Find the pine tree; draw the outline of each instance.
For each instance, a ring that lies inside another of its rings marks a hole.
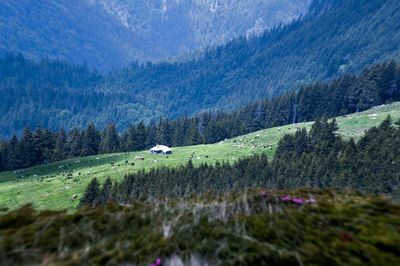
[[[195,145],[203,143],[202,138],[202,137],[196,127],[191,127],[188,132],[185,139],[184,144],[186,146]]]
[[[149,126],[147,132],[148,132],[147,136],[146,147],[151,147],[157,144],[157,139],[156,134],[157,136],[157,126],[155,122],[153,121],[152,121]]]
[[[48,129],[37,128],[35,132],[34,137],[35,147],[36,147],[40,163],[44,163],[51,162],[53,159],[53,155],[55,144],[54,136],[52,132]]]
[[[6,149],[6,153],[8,158],[6,161],[6,165],[8,169],[17,169],[22,167],[23,166],[23,162],[20,149],[19,141],[16,135],[13,135],[13,136],[9,142]]]
[[[96,207],[97,203],[98,204],[100,196],[100,191],[99,184],[96,178],[94,178],[89,184],[83,196],[80,200],[78,207]]]
[[[82,148],[83,136],[82,138],[83,133],[81,133],[78,129],[74,128],[69,134],[69,141],[68,145],[69,147],[69,151],[68,156],[71,157],[75,157],[79,156],[83,153]]]
[[[43,144],[43,140],[44,136],[43,130],[41,127],[37,127],[34,133],[34,140],[36,151],[38,158],[38,163],[42,163],[44,160],[43,150],[44,150]]]
[[[108,202],[111,196],[112,188],[112,183],[110,178],[108,177],[105,181],[103,185],[102,189],[100,193],[99,200],[99,204],[104,204]]]
[[[23,134],[22,138],[20,142],[20,147],[21,155],[23,158],[23,167],[28,167],[34,165],[38,162],[38,158],[33,136],[31,131],[29,128],[25,128]]]
[[[100,146],[101,148],[101,152],[106,153],[111,153],[118,152],[120,147],[120,142],[118,134],[115,125],[111,122],[106,128],[103,134],[103,138],[102,138]]]
[[[159,145],[160,144],[168,146],[171,146],[172,142],[172,138],[170,128],[168,121],[164,119],[160,119],[160,120],[157,126],[156,137],[156,141]]]
[[[146,145],[147,141],[148,130],[147,129],[142,120],[136,127],[136,138],[135,136],[136,141],[134,144],[135,150],[137,151],[144,150],[144,149],[149,146]]]
[[[56,138],[54,152],[54,159],[58,161],[66,158],[69,151],[67,145],[67,136],[65,130],[62,128],[58,133],[57,131]]]
[[[85,132],[84,133],[82,144],[82,155],[87,156],[94,155],[98,154],[99,150],[100,140],[100,135],[93,124],[89,124],[89,125]]]

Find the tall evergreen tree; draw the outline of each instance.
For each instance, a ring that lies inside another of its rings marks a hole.
[[[34,141],[34,138],[30,129],[25,127],[22,138],[20,141],[20,149],[21,155],[23,158],[23,163],[22,167],[28,167],[36,164],[39,160],[36,148]]]
[[[151,121],[147,131],[148,133],[147,138],[147,142],[146,146],[149,147],[151,147],[157,144],[157,126],[155,122],[153,121]]]
[[[103,136],[101,140],[100,146],[101,148],[101,152],[106,153],[113,153],[119,151],[120,143],[119,137],[115,126],[112,122],[106,128],[104,131]]]
[[[168,145],[166,146],[171,146],[172,142],[171,127],[167,120],[165,119],[160,119],[160,120],[157,127],[156,134],[156,140],[157,144]]]
[[[68,142],[69,150],[69,154],[67,154],[71,157],[76,157],[81,155],[82,153],[83,155],[82,147],[83,149],[83,133],[81,133],[78,129],[74,128],[69,134],[69,144]]]
[[[135,135],[134,150],[137,151],[144,150],[147,146],[147,141],[148,131],[146,128],[146,127],[142,120],[136,127],[135,134]]]
[[[8,155],[8,159],[6,161],[6,165],[8,169],[17,169],[22,167],[23,166],[23,162],[21,154],[20,147],[18,139],[16,135],[13,135],[13,136],[9,142],[6,149],[6,154]]]
[[[62,128],[61,130],[57,132],[56,137],[54,152],[54,159],[57,160],[62,160],[66,158],[69,152],[69,150],[67,144],[67,135],[64,129]]]
[[[81,198],[78,206],[81,207],[95,207],[99,202],[100,191],[99,184],[96,178],[94,178],[89,184],[82,198]]]
[[[82,144],[82,155],[87,156],[94,155],[98,154],[99,150],[100,140],[100,135],[93,124],[89,124],[89,125],[85,132],[84,132]]]
[[[100,204],[104,204],[108,202],[111,196],[112,188],[112,183],[110,178],[108,177],[105,181],[99,195],[99,202]]]

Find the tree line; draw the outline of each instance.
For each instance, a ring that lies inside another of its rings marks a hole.
[[[312,85],[300,87],[297,92],[290,92],[281,96],[256,102],[233,112],[205,112],[193,117],[184,117],[174,120],[162,118],[147,124],[141,122],[135,125],[131,125],[120,135],[114,124],[110,123],[102,130],[98,130],[93,123],[84,130],[74,129],[68,132],[62,129],[58,131],[51,131],[47,129],[39,128],[34,131],[26,127],[21,137],[14,135],[11,139],[0,141],[0,171],[21,168],[81,156],[95,155],[101,153],[107,153],[143,150],[157,144],[162,144],[170,146],[184,146],[217,142],[229,138],[267,128],[295,123],[315,120],[323,116],[332,117],[362,111],[377,105],[400,101],[400,65],[394,61],[376,65],[356,76],[352,75],[346,75],[328,83],[317,83]]]
[[[331,187],[339,190],[354,189],[374,194],[384,194],[400,198],[400,120],[394,125],[389,117],[377,127],[371,128],[356,144],[353,139],[346,141],[336,134],[337,126],[335,119],[330,122],[326,119],[321,119],[316,121],[308,133],[305,129],[299,130],[294,134],[286,136],[280,141],[274,158],[269,161],[265,155],[255,155],[248,158],[243,158],[232,164],[225,162],[218,163],[214,166],[203,164],[198,167],[194,167],[190,159],[186,165],[175,168],[162,167],[125,176],[122,182],[113,184],[108,178],[102,186],[96,179],[92,180],[80,202],[80,206],[94,206],[111,201],[122,203],[128,203],[133,200],[141,200],[156,199],[164,197],[173,198],[187,197],[196,194],[219,192],[238,191],[249,188],[260,187],[271,189],[288,189],[305,187],[316,188],[324,188]]]

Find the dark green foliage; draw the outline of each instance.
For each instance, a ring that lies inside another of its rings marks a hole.
[[[269,163],[265,155],[255,155],[251,157],[239,160],[233,164],[225,163],[217,163],[214,167],[205,164],[195,168],[190,160],[187,164],[178,168],[167,168],[163,167],[137,173],[126,176],[123,182],[119,183],[110,198],[119,202],[125,203],[138,199],[149,199],[166,197],[179,198],[209,192],[217,192],[240,191],[247,188],[262,187],[273,189],[286,189],[304,187],[324,188],[333,187],[340,190],[355,189],[375,194],[385,194],[400,198],[400,128],[394,127],[389,118],[378,127],[370,129],[356,144],[353,140],[345,141],[334,133],[337,129],[336,121],[329,122],[325,119],[317,120],[308,134],[305,130],[300,130],[293,135],[285,135],[279,143],[274,159]]]
[[[23,159],[23,167],[25,167],[33,165],[37,163],[37,152],[36,147],[34,143],[34,138],[30,129],[29,128],[25,128],[24,132],[19,144],[20,146],[19,150],[20,148],[21,155]]]
[[[190,159],[187,164],[176,169],[164,168],[159,168],[125,177],[124,181],[118,185],[117,194],[112,196],[113,199],[122,202],[129,202],[130,200],[137,199],[159,197],[165,196],[177,198],[202,193],[209,191],[218,191],[222,192],[235,190],[239,191],[245,188],[267,186],[267,178],[271,173],[267,159],[265,155],[258,155],[250,158],[240,160],[233,166],[226,163],[218,164],[214,167],[205,164],[198,167],[194,167]]]
[[[107,179],[104,186],[102,191],[100,191],[99,184],[96,178],[94,178],[89,184],[85,192],[83,197],[81,198],[79,203],[79,207],[95,207],[100,203],[105,203],[106,201],[107,200],[102,200],[105,195],[108,195],[105,193],[108,193],[108,189],[107,187],[109,186],[108,182],[109,180]]]
[[[355,144],[353,140],[346,142],[334,134],[336,127],[335,121],[328,123],[324,120],[316,122],[308,136],[298,133],[294,136],[286,136],[279,144],[272,166],[274,173],[271,183],[282,189],[307,186],[312,187],[334,187],[339,189],[352,188],[376,194],[387,194],[398,198],[400,196],[399,183],[400,152],[399,147],[400,142],[399,135],[400,129],[393,127],[389,118],[377,128],[372,128]],[[296,145],[300,139],[306,149],[299,153]]]
[[[73,129],[70,133],[69,150],[68,157],[76,157],[81,155],[82,151],[82,143],[83,139],[82,135],[84,135],[77,129]]]
[[[301,87],[297,93],[292,92],[269,100],[264,100],[248,105],[237,111],[228,113],[218,112],[206,112],[190,118],[185,117],[174,120],[160,119],[158,123],[153,121],[146,126],[143,121],[136,125],[130,125],[122,135],[118,136],[116,127],[111,122],[102,133],[97,131],[94,124],[90,124],[84,132],[74,129],[67,134],[62,130],[58,132],[52,132],[47,129],[38,128],[35,132],[34,137],[37,158],[28,162],[23,161],[20,157],[25,152],[19,151],[19,145],[10,153],[6,153],[3,148],[5,169],[15,169],[40,163],[44,163],[84,155],[94,155],[100,153],[143,150],[157,144],[161,144],[173,146],[183,146],[207,143],[212,143],[265,128],[289,124],[295,122],[301,122],[315,120],[322,116],[331,117],[363,110],[378,105],[400,100],[400,93],[398,92],[400,76],[400,66],[392,61],[384,64],[377,65],[357,76],[344,76],[327,84],[318,83],[313,85]],[[327,142],[331,136],[328,129],[327,135],[315,136],[314,141],[319,142],[323,137]],[[372,90],[381,92],[377,93],[371,93]],[[13,162],[7,163],[10,158]],[[375,84],[372,88],[370,84]],[[324,145],[321,141],[320,145]]]
[[[98,154],[99,150],[100,139],[100,135],[98,131],[96,129],[94,125],[95,124],[90,124],[84,133],[83,137],[82,146],[82,155],[86,156]]]
[[[70,151],[69,150],[68,144],[67,141],[68,141],[66,131],[65,133],[64,129],[61,129],[61,130],[57,132],[56,136],[54,152],[54,159],[52,160],[61,160],[65,159]]]
[[[367,197],[350,192],[341,193],[325,190],[296,190],[288,192],[292,196],[315,199],[317,204],[300,206],[279,200],[287,191],[252,190],[215,196],[193,197],[186,200],[171,200],[151,202],[132,202],[130,206],[123,206],[112,204],[97,208],[82,208],[72,212],[38,211],[29,206],[0,215],[0,265],[7,265],[127,265],[149,265],[159,257],[164,265],[183,265],[177,262],[178,258],[186,265],[344,265],[398,265],[400,253],[400,204],[381,197]]]
[[[112,187],[112,183],[110,178],[107,178],[105,181],[101,190],[99,193],[99,204],[104,204],[110,201],[111,197]]]
[[[112,123],[108,125],[104,131],[103,135],[100,142],[100,151],[103,153],[113,153],[119,151],[120,149],[119,137],[116,129],[114,123],[113,125]]]
[[[112,120],[120,130],[125,130],[132,123],[157,119],[162,115],[168,118],[175,118],[217,108],[233,109],[262,98],[271,98],[312,82],[330,80],[344,73],[357,73],[374,64],[400,58],[398,43],[400,36],[400,2],[396,0],[363,0],[345,1],[315,0],[309,14],[289,25],[274,28],[259,37],[235,39],[223,46],[211,49],[197,58],[183,62],[148,64],[141,65],[134,63],[127,67],[102,76],[84,66],[77,66],[45,60],[35,63],[16,56],[7,56],[0,60],[0,88],[2,96],[0,100],[0,135],[10,137],[14,132],[21,133],[24,126],[34,128],[40,125],[55,131],[63,127],[69,130],[75,127],[82,128],[95,121],[97,128],[103,128]],[[309,120],[321,111],[328,115],[352,112],[399,98],[399,82],[398,67],[391,63],[383,73],[379,73],[380,66],[368,75],[364,73],[367,80],[359,80],[359,85],[346,95],[348,84],[353,82],[354,77],[348,76],[337,81],[335,86],[344,90],[329,90],[323,83],[319,87],[319,94],[309,98],[307,89],[301,95],[301,104],[297,107],[298,113],[294,115],[295,106],[287,98],[283,98],[278,107],[272,106],[274,122],[278,124]],[[261,109],[244,117],[254,129],[263,125],[262,121],[254,118],[272,115],[269,110]],[[220,126],[213,125],[209,127],[210,138],[214,138],[213,131]],[[311,110],[309,105],[318,107]]]
[[[14,135],[9,142],[5,145],[2,147],[6,150],[2,153],[7,157],[5,158],[3,157],[4,162],[6,170],[7,169],[17,169],[24,164],[24,163],[21,151],[19,144],[18,138]]]

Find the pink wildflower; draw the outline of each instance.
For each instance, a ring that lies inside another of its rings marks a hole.
[[[301,198],[293,198],[292,197],[291,202],[301,205],[305,204],[304,203],[304,200]]]
[[[291,197],[288,195],[284,195],[286,196],[283,196],[280,198],[281,200],[286,202],[291,200]]]
[[[265,191],[264,191],[260,193],[261,197],[266,198],[268,195],[269,194]]]
[[[156,261],[149,265],[150,266],[162,266],[162,263],[161,258],[157,258]]]

